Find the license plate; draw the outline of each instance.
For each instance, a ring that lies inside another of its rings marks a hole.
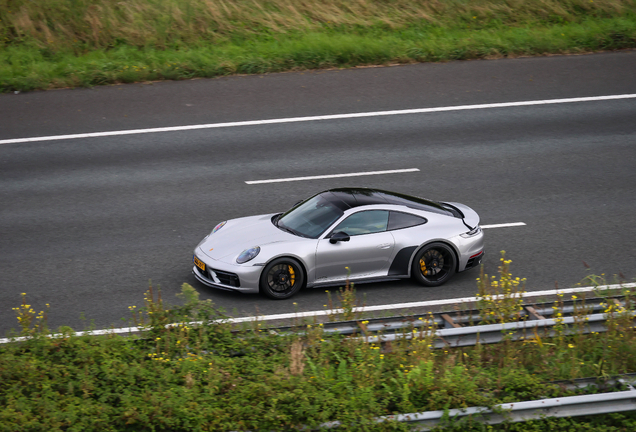
[[[193,256],[193,261],[197,267],[203,271],[205,271],[205,263],[204,263],[195,256]]]

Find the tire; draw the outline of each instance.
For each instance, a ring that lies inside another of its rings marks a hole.
[[[451,247],[443,243],[432,243],[423,247],[415,256],[412,266],[412,275],[420,284],[430,287],[440,286],[449,280],[455,272],[457,260],[454,252]]]
[[[291,297],[299,291],[304,286],[305,280],[304,270],[296,260],[289,258],[278,258],[269,263],[261,274],[259,285],[260,291],[262,294],[272,299],[286,299]]]

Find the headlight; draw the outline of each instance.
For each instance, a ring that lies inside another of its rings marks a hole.
[[[464,238],[469,238],[478,234],[482,231],[481,230],[480,226],[477,226],[477,227],[470,231],[459,235]]]
[[[260,251],[260,247],[256,246],[245,250],[237,257],[236,262],[240,264],[246,263],[254,258],[258,255]]]
[[[216,225],[212,231],[212,235],[213,234],[223,227],[227,222],[227,220]]]

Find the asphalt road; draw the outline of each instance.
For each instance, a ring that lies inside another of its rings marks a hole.
[[[97,328],[124,324],[120,319],[128,316],[128,306],[141,304],[150,280],[162,288],[164,299],[172,300],[184,281],[233,315],[323,309],[327,297],[324,290],[307,290],[288,301],[272,301],[259,296],[223,292],[201,286],[190,273],[192,249],[219,220],[285,210],[298,200],[322,189],[341,186],[379,187],[434,199],[462,202],[479,211],[483,224],[526,222],[526,226],[486,230],[486,272],[495,274],[501,249],[513,260],[513,275],[527,278],[528,291],[575,285],[590,273],[636,277],[636,224],[636,99],[617,100],[400,115],[7,144],[0,144],[0,335],[18,325],[11,308],[19,305],[21,292],[37,312],[50,303],[50,326],[70,325],[79,330],[93,323]],[[293,73],[0,95],[0,139],[321,115],[636,93],[636,50],[580,56],[561,56]],[[408,281],[357,286],[367,305],[470,296],[476,292],[476,271],[459,274],[445,286],[428,290]],[[421,169],[414,173],[252,185],[244,181],[407,168]]]

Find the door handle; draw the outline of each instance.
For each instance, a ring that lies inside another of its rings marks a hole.
[[[381,244],[377,246],[378,248],[383,249],[387,249],[391,247],[391,243],[384,243],[386,244]]]

